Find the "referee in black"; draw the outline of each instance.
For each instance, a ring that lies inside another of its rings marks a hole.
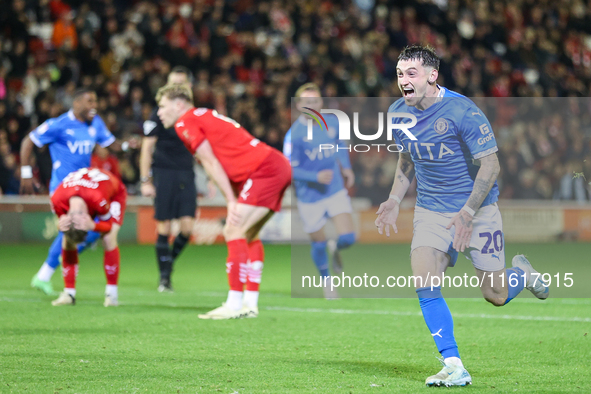
[[[145,136],[143,138],[140,159],[141,192],[143,196],[154,197],[155,217],[157,224],[158,239],[155,246],[160,275],[159,292],[172,292],[171,277],[174,262],[187,243],[191,234],[195,218],[197,192],[195,183],[194,160],[191,154],[178,137],[174,128],[165,129],[157,114],[157,108],[152,114],[150,120],[145,121],[143,127]],[[178,66],[172,69],[168,77],[168,83],[191,83],[192,75],[186,67]],[[168,242],[172,219],[180,219],[180,232],[175,239],[171,248]]]

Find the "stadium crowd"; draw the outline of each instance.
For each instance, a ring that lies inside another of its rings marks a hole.
[[[321,86],[324,97],[367,96],[400,97],[396,81],[397,55],[409,43],[431,44],[442,59],[438,83],[470,97],[578,97],[578,111],[504,127],[502,115],[492,122],[499,143],[502,172],[499,178],[502,198],[589,200],[589,185],[584,175],[591,175],[591,120],[588,116],[591,92],[591,5],[579,0],[519,0],[503,1],[481,0],[360,0],[338,1],[282,0],[265,1],[243,0],[148,1],[100,0],[8,0],[0,3],[0,188],[3,193],[19,193],[19,143],[33,127],[68,110],[76,86],[93,87],[100,98],[98,111],[118,141],[114,152],[100,151],[96,159],[117,167],[131,194],[137,193],[139,180],[138,159],[142,127],[155,105],[153,97],[172,67],[182,64],[194,72],[195,105],[209,107],[236,120],[257,137],[280,150],[291,121],[290,99],[299,85],[311,81]],[[397,156],[358,155],[353,159],[357,177],[355,194],[379,203],[389,191]],[[36,176],[43,192],[52,171],[47,149],[36,149]]]

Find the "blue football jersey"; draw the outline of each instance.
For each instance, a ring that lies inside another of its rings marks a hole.
[[[50,186],[50,194],[54,191],[63,179],[71,172],[90,166],[92,152],[97,142],[103,147],[110,146],[116,139],[107,128],[100,116],[96,115],[90,124],[77,120],[71,110],[56,118],[49,119],[39,126],[28,135],[36,146],[41,147],[48,144],[53,165]]]
[[[472,192],[479,165],[478,159],[498,151],[492,128],[487,118],[471,99],[440,87],[443,91],[442,98],[424,111],[406,105],[404,99],[400,99],[391,105],[388,112],[401,112],[413,114],[417,119],[417,124],[408,130],[418,139],[414,141],[400,129],[393,129],[393,136],[397,144],[404,146],[404,151],[410,153],[414,165],[417,182],[417,206],[437,212],[458,212],[465,204]],[[496,182],[483,202],[482,207],[498,201],[498,186]],[[410,119],[394,118],[393,123],[409,123]]]
[[[323,125],[322,129],[317,123],[313,123],[313,140],[307,140],[307,119],[303,117],[298,117],[287,133],[284,142],[284,153],[291,163],[295,189],[298,200],[305,203],[313,203],[328,197],[344,189],[344,182],[341,173],[341,166],[346,169],[351,169],[348,147],[345,143],[338,140],[338,121],[336,117],[331,115],[324,115],[328,129]],[[328,169],[333,170],[333,178],[329,185],[317,183],[317,172]],[[322,150],[319,145],[323,145]]]

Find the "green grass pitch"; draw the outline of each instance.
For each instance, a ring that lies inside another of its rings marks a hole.
[[[105,278],[102,269],[102,250],[87,251],[81,256],[76,307],[51,307],[52,298],[28,287],[30,280],[44,258],[48,245],[0,245],[0,393],[389,393],[411,393],[449,389],[424,387],[424,379],[440,370],[434,344],[425,325],[416,299],[342,299],[334,301],[319,299],[291,299],[290,294],[290,246],[267,246],[259,318],[225,321],[202,321],[196,315],[221,305],[227,291],[224,246],[189,246],[179,258],[173,280],[175,294],[157,293],[157,272],[153,247],[121,245],[120,308],[102,307]],[[450,389],[476,393],[591,393],[591,299],[550,299],[544,302],[523,296],[502,308],[494,308],[481,299],[449,299],[448,303],[455,318],[455,331],[462,358],[473,378],[472,387]],[[590,246],[582,244],[553,244],[544,248],[518,245],[507,251],[508,257],[519,247],[536,251],[529,253],[532,260],[545,264],[562,264],[576,255],[583,259]],[[345,254],[346,261],[367,258],[368,252],[408,256],[408,245],[358,245]],[[52,280],[57,290],[63,288],[59,271]],[[562,261],[551,261],[561,255]]]

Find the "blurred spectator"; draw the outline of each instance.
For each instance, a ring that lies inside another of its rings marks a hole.
[[[78,45],[78,38],[76,28],[73,22],[73,16],[71,11],[67,12],[62,12],[58,20],[54,24],[52,39],[53,46],[57,49],[63,49],[69,51],[75,50]]]

